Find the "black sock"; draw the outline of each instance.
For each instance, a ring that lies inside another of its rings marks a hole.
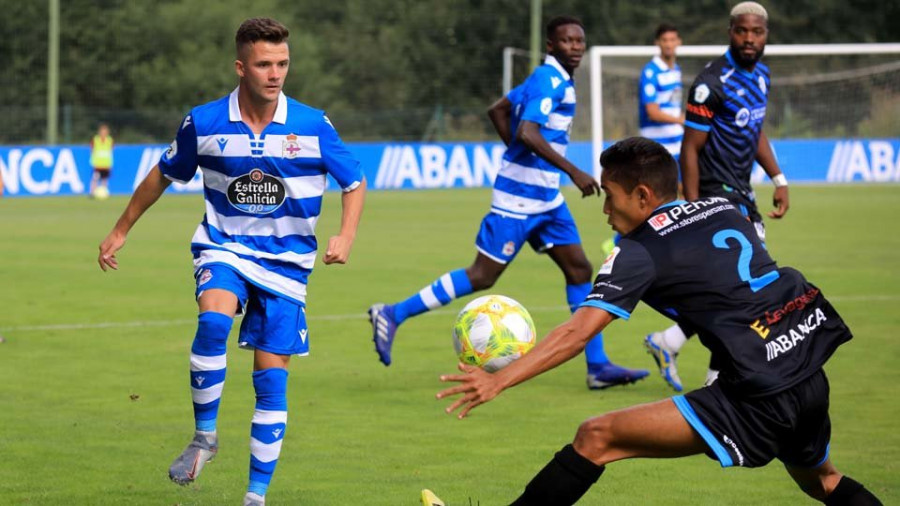
[[[525,492],[511,506],[566,506],[574,504],[599,478],[606,466],[598,466],[576,452],[570,443],[556,454],[552,460],[536,475],[526,487]]]
[[[824,504],[828,506],[882,506],[882,502],[862,485],[846,475],[842,477],[837,486],[825,499]]]

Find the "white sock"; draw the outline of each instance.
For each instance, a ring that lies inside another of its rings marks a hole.
[[[669,350],[675,353],[678,353],[688,339],[678,324],[676,324],[661,332],[662,340],[665,347]]]

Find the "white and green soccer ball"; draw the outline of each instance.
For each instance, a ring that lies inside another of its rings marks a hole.
[[[454,347],[459,359],[463,363],[480,367],[489,372],[493,372],[501,369],[531,350],[535,343],[536,335],[532,318],[526,309],[516,301],[508,297],[497,295],[487,295],[475,299],[465,306],[458,315],[452,333]]]

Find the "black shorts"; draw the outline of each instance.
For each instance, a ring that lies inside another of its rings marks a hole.
[[[722,467],[738,466],[749,467],[761,467],[775,458],[792,467],[814,468],[823,464],[828,459],[831,425],[828,413],[829,401],[829,384],[824,372],[820,370],[790,389],[768,396],[756,398],[742,398],[727,394],[717,381],[708,387],[693,391],[683,396],[672,397],[676,406],[691,426],[704,440],[710,449],[705,454],[721,463]]]

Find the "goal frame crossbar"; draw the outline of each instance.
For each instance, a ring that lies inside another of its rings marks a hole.
[[[649,46],[592,46],[589,50],[589,61],[591,127],[592,167],[594,176],[599,178],[601,170],[599,162],[599,157],[603,149],[603,100],[602,65],[604,57],[652,57],[660,53],[656,45]],[[774,44],[765,46],[765,56],[843,55],[900,54],[900,43],[861,43],[857,44]],[[687,45],[678,47],[677,56],[718,56],[724,54],[729,47],[724,45]]]

